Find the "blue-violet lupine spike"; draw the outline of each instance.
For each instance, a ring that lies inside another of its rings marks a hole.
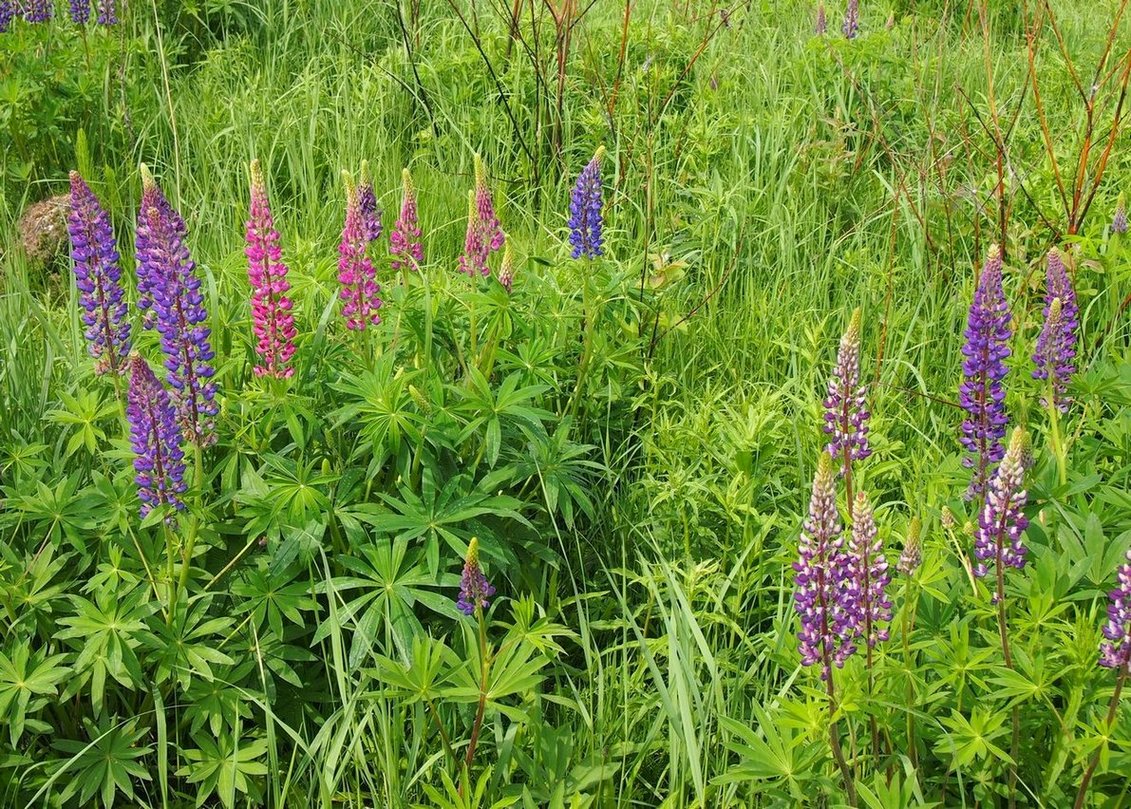
[[[128,308],[123,293],[119,255],[110,219],[95,195],[77,172],[71,171],[70,176],[70,210],[68,224],[74,270],[90,354],[96,359],[96,373],[122,373],[130,348],[131,325],[126,318]]]
[[[848,0],[845,14],[842,25],[842,32],[847,39],[854,39],[857,35],[859,27],[859,9],[858,0]]]
[[[69,4],[70,8],[70,14],[72,22],[78,25],[85,25],[89,20],[91,12],[90,0],[70,0]]]
[[[595,258],[602,255],[602,213],[603,201],[601,171],[601,161],[605,148],[601,146],[580,174],[571,195],[569,224],[573,258]]]
[[[1128,230],[1128,218],[1125,204],[1124,195],[1121,193],[1118,198],[1115,212],[1110,227],[1111,232],[1117,234],[1126,234]]]
[[[17,16],[17,9],[15,0],[0,0],[0,34],[7,32],[11,25],[12,20]]]
[[[989,484],[975,534],[974,551],[978,562],[973,573],[980,578],[986,576],[991,566],[1004,572],[1004,567],[1023,568],[1026,562],[1027,550],[1022,538],[1029,522],[1022,511],[1028,499],[1024,481],[1030,449],[1028,436],[1023,428],[1016,428],[1011,436],[1009,447]],[[1000,591],[994,594],[995,603],[1003,595]]]
[[[360,178],[357,187],[358,203],[362,217],[364,235],[367,243],[375,242],[380,236],[383,230],[382,211],[378,204],[374,188],[370,178],[368,161],[362,161]]]
[[[139,245],[144,242],[146,249],[138,251],[139,279],[148,278],[156,329],[160,334],[167,376],[180,425],[188,441],[202,447],[215,441],[213,418],[219,410],[215,401],[215,384],[211,381],[214,371],[210,362],[214,359],[200,279],[194,275],[195,266],[183,237],[184,221],[172,208],[155,204],[142,211],[138,228]],[[148,199],[164,199],[147,169],[143,169],[143,206]]]
[[[832,437],[826,448],[830,454],[840,462],[842,475],[845,471],[844,467],[853,460],[862,460],[871,454],[868,438],[870,414],[866,406],[867,387],[860,382],[861,320],[858,308],[853,314],[848,328],[840,340],[836,366],[828,385],[828,395],[824,401],[825,415],[824,431]]]
[[[1100,665],[1115,670],[1124,675],[1131,674],[1131,550],[1127,551],[1125,563],[1118,568],[1118,586],[1110,592],[1110,603],[1108,607],[1108,619],[1103,629],[1103,634],[1106,639],[1101,645]]]
[[[164,224],[182,241],[187,237],[187,227],[184,220],[168,201],[146,166],[142,164],[143,191],[138,212],[135,237],[135,257],[137,264],[137,287],[138,295],[137,306],[142,314],[142,324],[145,329],[156,328],[156,315],[153,309],[153,289],[155,284],[165,284],[164,280],[153,275],[153,270],[161,265],[154,252],[159,247],[154,244],[148,222],[148,211],[152,208],[158,211]]]
[[[824,0],[819,0],[814,31],[818,35],[824,35],[827,31],[827,18]]]
[[[851,571],[849,555],[845,549],[836,506],[835,469],[828,455],[822,452],[814,480],[808,515],[800,537],[798,561],[794,563],[795,579],[794,607],[800,618],[799,647],[802,664],[808,666],[820,664],[822,681],[830,676],[832,663],[840,667],[855,650],[854,639],[856,632],[855,608],[845,583]]]
[[[145,516],[156,506],[167,504],[178,510],[185,508],[180,496],[187,489],[184,480],[185,467],[181,432],[176,422],[175,411],[169,395],[141,355],[134,354],[129,361],[130,372],[126,414],[129,423],[132,449],[135,454],[134,466],[141,505],[141,516]]]
[[[117,13],[117,5],[116,0],[98,0],[98,13],[97,24],[104,26],[111,26],[116,25],[119,21]]]
[[[25,21],[33,23],[41,23],[50,20],[54,14],[54,5],[53,0],[23,0],[23,17]]]
[[[1078,319],[1078,308],[1075,291],[1059,252],[1055,248],[1048,254],[1045,303],[1043,311],[1044,320],[1032,358],[1035,366],[1032,376],[1038,380],[1051,380],[1055,405],[1062,413],[1068,410],[1069,400],[1066,393],[1069,382],[1076,369],[1075,365]],[[1047,396],[1042,396],[1041,404],[1047,406]]]
[[[856,494],[852,513],[853,521],[848,551],[852,571],[846,581],[847,599],[854,612],[858,637],[862,638],[869,648],[874,648],[877,643],[888,639],[888,629],[882,625],[891,621],[892,604],[886,593],[891,578],[876,525],[872,506],[865,492],[861,491]]]
[[[473,537],[470,541],[462,573],[459,597],[456,606],[463,613],[470,616],[477,610],[486,610],[490,604],[489,599],[495,594],[495,589],[488,581],[482,570],[479,559],[477,538]]]
[[[959,401],[967,416],[961,427],[961,443],[970,455],[963,459],[964,465],[975,469],[965,497],[972,499],[983,493],[993,465],[1003,458],[1007,417],[1004,406],[1005,392],[1003,381],[1007,373],[1004,361],[1010,355],[1011,317],[1003,289],[1001,252],[995,244],[989,250],[969,312],[965,336],[963,372],[964,378],[959,390]]]

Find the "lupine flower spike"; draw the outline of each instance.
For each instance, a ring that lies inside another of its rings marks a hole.
[[[824,401],[825,415],[824,431],[832,437],[826,448],[831,456],[842,460],[842,466],[853,460],[862,460],[871,454],[868,439],[870,413],[866,406],[867,387],[860,382],[861,318],[858,308],[853,314],[848,328],[842,337],[839,346],[836,366],[828,385],[828,395]]]
[[[872,507],[865,492],[861,491],[856,494],[853,512],[853,523],[848,551],[850,568],[850,574],[846,580],[846,599],[854,613],[857,632],[869,648],[874,648],[877,643],[888,639],[888,629],[879,625],[890,621],[892,604],[885,593],[891,578],[878,534]]]
[[[850,572],[850,558],[844,547],[836,504],[835,483],[836,471],[828,455],[821,453],[813,486],[808,516],[804,524],[799,546],[799,559],[793,566],[795,573],[795,609],[800,618],[799,649],[803,665],[809,666],[820,663],[822,681],[830,676],[830,661],[839,667],[856,650],[853,641],[856,629],[852,604],[848,601],[845,581]]]
[[[1028,436],[1023,428],[1016,428],[1011,437],[1009,447],[990,483],[975,534],[974,552],[978,562],[974,570],[975,576],[984,577],[992,565],[995,569],[1007,566],[1020,569],[1025,566],[1027,551],[1022,539],[1029,522],[1022,511],[1028,498],[1024,485],[1026,458],[1030,450]],[[995,603],[1001,595],[999,591],[994,597]]]
[[[515,267],[511,243],[508,239],[505,245],[502,262],[498,277],[500,283],[509,294],[512,290],[515,272]]]
[[[1116,209],[1110,227],[1111,233],[1122,234],[1126,234],[1128,230],[1128,218],[1125,204],[1124,195],[1121,193],[1118,198]]]
[[[1068,384],[1075,369],[1078,317],[1078,309],[1075,292],[1059,252],[1054,248],[1048,255],[1045,304],[1043,313],[1044,321],[1032,358],[1035,366],[1032,376],[1038,380],[1051,380],[1055,406],[1062,412],[1067,412],[1069,401],[1066,394]],[[1046,396],[1040,401],[1047,407]]]
[[[476,193],[473,189],[468,191],[468,214],[464,250],[458,261],[460,271],[471,277],[486,276],[490,273],[487,261],[489,248],[484,239],[484,231],[479,218],[476,202]]]
[[[494,252],[502,248],[505,242],[505,235],[502,229],[495,207],[484,164],[480,156],[476,154],[474,160],[476,181],[475,188],[475,201],[478,220],[481,230],[481,239],[490,252]]]
[[[138,214],[135,241],[135,255],[137,262],[137,284],[138,298],[137,305],[143,316],[142,326],[146,329],[156,328],[156,313],[153,307],[153,285],[164,283],[161,278],[153,275],[151,271],[159,262],[146,260],[159,246],[153,240],[148,224],[148,213],[150,208],[156,209],[164,225],[178,239],[183,241],[187,235],[187,227],[185,221],[171,205],[147,168],[143,163],[141,170],[143,181],[143,192]]]
[[[71,243],[71,251],[80,303],[84,311],[82,318],[91,355],[96,359],[96,373],[123,372],[130,347],[131,324],[126,320],[127,306],[123,293],[119,255],[109,217],[94,194],[76,171],[70,173],[71,201],[68,226]]]
[[[380,288],[376,281],[375,269],[366,252],[367,245],[365,223],[357,190],[348,174],[343,172],[346,191],[346,212],[339,250],[339,272],[338,279],[341,285],[340,296],[343,302],[342,313],[350,330],[363,330],[369,325],[376,325],[380,323],[379,309],[383,303],[378,296]]]
[[[1117,671],[1125,675],[1131,674],[1131,549],[1126,554],[1126,562],[1118,568],[1118,586],[1111,591],[1108,609],[1108,620],[1103,630],[1104,637],[1108,640],[1101,644],[1101,652],[1100,665]]]
[[[217,412],[212,364],[213,354],[200,280],[194,274],[195,266],[184,240],[185,222],[168,203],[147,168],[142,165],[143,191],[138,223],[136,251],[140,291],[144,283],[151,302],[155,326],[161,337],[162,351],[166,354],[165,366],[178,421],[187,440],[199,446],[206,446],[214,441],[213,418]]]
[[[71,21],[77,25],[84,25],[89,21],[91,10],[91,5],[90,0],[69,0]]]
[[[603,201],[601,171],[601,160],[605,151],[602,145],[580,174],[571,195],[569,224],[573,258],[595,258],[602,255],[602,213]]]
[[[117,13],[117,5],[116,0],[98,0],[98,16],[97,21],[99,25],[108,26],[116,25],[119,21]]]
[[[418,216],[416,192],[408,168],[402,169],[403,197],[399,216],[390,235],[389,251],[392,257],[390,264],[394,271],[404,267],[409,269],[418,270],[424,259]]]
[[[11,24],[17,13],[17,8],[14,0],[0,0],[0,34],[7,32]]]
[[[917,516],[910,521],[903,549],[897,564],[897,570],[902,574],[910,578],[922,562],[922,555],[920,542],[921,538],[921,519]]]
[[[45,22],[52,18],[54,14],[54,5],[53,0],[23,0],[23,17],[25,21],[33,23],[40,23]]]
[[[383,229],[382,220],[382,211],[378,205],[374,189],[370,178],[368,161],[363,161],[361,165],[361,172],[357,190],[359,203],[363,220],[363,229],[367,243],[371,243],[379,239]]]
[[[177,425],[175,411],[168,392],[156,377],[146,361],[135,353],[129,360],[129,380],[126,414],[130,427],[131,443],[135,456],[134,465],[141,504],[141,517],[145,516],[155,507],[166,503],[179,511],[185,507],[180,497],[185,491],[184,474],[185,470],[181,431]]]
[[[473,537],[470,541],[462,573],[459,597],[456,605],[459,610],[470,617],[477,609],[486,610],[490,604],[489,599],[495,594],[495,589],[488,581],[480,566],[477,538]]]
[[[859,27],[859,4],[858,0],[848,0],[845,14],[842,25],[842,32],[847,39],[853,39],[857,36]]]
[[[961,427],[961,443],[970,454],[963,461],[965,466],[975,468],[966,496],[971,499],[983,493],[993,464],[1001,460],[1005,451],[1003,443],[1007,421],[1004,405],[1005,393],[1003,382],[1007,372],[1004,361],[1010,355],[1011,317],[1002,286],[1002,262],[999,248],[995,244],[989,250],[968,316],[963,368],[964,378],[959,390],[960,404],[968,414]]]
[[[286,293],[291,289],[287,279],[288,267],[282,260],[279,234],[274,225],[259,160],[253,160],[250,167],[250,207],[246,230],[248,272],[251,289],[251,303],[253,327],[256,338],[256,349],[261,361],[253,368],[256,375],[287,379],[295,372],[290,362],[295,350],[294,339],[296,333],[292,311],[292,302]]]
[[[825,6],[823,0],[819,0],[814,31],[818,35],[824,35],[827,31],[827,18]]]

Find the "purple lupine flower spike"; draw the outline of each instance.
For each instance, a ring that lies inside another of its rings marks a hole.
[[[859,27],[859,0],[848,0],[848,1],[842,25],[842,32],[847,39],[853,39],[857,36]]]
[[[156,312],[153,307],[153,289],[155,284],[164,284],[163,279],[153,275],[153,269],[160,265],[160,259],[155,252],[161,246],[154,242],[149,225],[149,209],[156,209],[166,228],[170,230],[176,238],[183,241],[187,236],[187,227],[183,218],[171,205],[145,165],[141,167],[143,190],[137,218],[135,240],[135,257],[137,264],[137,287],[138,295],[137,306],[143,317],[142,325],[146,329],[156,328]]]
[[[31,23],[40,23],[45,22],[52,18],[54,14],[54,5],[53,0],[23,0],[22,8],[24,20]]]
[[[141,504],[141,517],[145,516],[156,506],[167,504],[178,510],[185,508],[180,496],[187,489],[184,480],[185,467],[181,431],[177,425],[175,411],[168,392],[141,356],[134,354],[129,361],[130,380],[127,395],[126,415],[130,426],[131,443],[135,456],[134,465]]]
[[[292,311],[292,302],[286,293],[291,289],[287,279],[288,267],[282,260],[279,234],[274,225],[259,160],[253,160],[250,169],[250,209],[246,229],[248,271],[251,288],[251,302],[253,326],[257,341],[257,351],[261,361],[253,370],[256,375],[287,379],[295,373],[290,361],[295,351],[294,340],[296,333]]]
[[[471,277],[484,276],[489,275],[490,271],[488,265],[489,245],[484,241],[484,229],[481,222],[476,202],[476,193],[473,189],[468,194],[468,214],[464,250],[458,261],[460,271]]]
[[[363,228],[367,243],[371,243],[379,239],[383,229],[382,218],[383,213],[377,202],[375,191],[370,178],[368,161],[362,161],[360,178],[357,189],[359,205],[363,219]]]
[[[502,229],[495,207],[484,164],[480,156],[476,154],[474,159],[476,183],[475,188],[475,201],[478,220],[481,231],[480,238],[490,252],[494,252],[502,248],[505,242],[505,235]]]
[[[486,610],[490,604],[489,599],[495,594],[495,588],[490,584],[482,570],[479,559],[477,538],[471,537],[462,573],[459,597],[456,604],[457,608],[466,615],[472,615],[477,610]]]
[[[962,350],[964,379],[959,390],[960,404],[968,414],[961,427],[961,444],[971,455],[963,459],[964,466],[975,468],[966,496],[971,499],[983,493],[993,464],[1001,460],[1005,451],[1003,443],[1007,421],[1004,405],[1005,393],[1003,382],[1007,372],[1004,360],[1010,355],[1011,317],[1002,284],[1002,262],[1000,250],[995,244],[989,250],[969,313],[965,332],[966,342]]]
[[[861,491],[856,494],[852,514],[854,519],[848,550],[851,572],[846,581],[849,603],[854,604],[858,636],[863,638],[869,648],[874,648],[877,643],[888,639],[888,629],[879,624],[890,622],[892,605],[885,592],[891,579],[888,569],[888,563],[882,551],[882,542],[879,538],[872,507],[865,492]]]
[[[200,279],[194,275],[195,266],[185,242],[185,222],[167,202],[147,168],[143,165],[142,209],[139,215],[136,256],[139,263],[139,292],[144,282],[151,301],[154,324],[161,337],[162,350],[166,356],[165,366],[178,421],[187,440],[202,447],[214,442],[213,419],[218,410],[215,400],[216,385],[211,381],[213,353]]]
[[[361,208],[357,190],[348,174],[343,171],[346,190],[346,211],[339,251],[339,268],[338,279],[341,285],[340,296],[343,302],[342,313],[346,320],[347,328],[360,331],[381,322],[379,312],[382,302],[379,296],[380,288],[376,281],[376,271],[367,253],[366,224]]]
[[[868,438],[870,414],[866,406],[867,387],[860,381],[861,321],[860,309],[853,312],[848,328],[840,340],[836,366],[828,385],[828,395],[824,401],[825,413],[823,430],[832,437],[826,448],[832,457],[843,459],[843,463],[866,458],[871,454]]]
[[[119,21],[117,13],[117,5],[116,0],[98,0],[98,13],[97,22],[99,25],[108,26],[116,25]]]
[[[844,548],[836,505],[835,481],[836,472],[829,455],[821,453],[814,481],[808,515],[800,537],[798,561],[794,563],[795,581],[794,607],[800,618],[799,649],[803,665],[821,664],[821,679],[827,679],[830,674],[830,662],[840,666],[856,650],[853,641],[856,631],[854,604],[847,599],[846,579],[850,572],[850,559]]]
[[[1110,227],[1110,231],[1115,234],[1126,234],[1128,230],[1128,218],[1125,204],[1124,195],[1121,193],[1118,198],[1115,212]]]
[[[818,35],[824,35],[827,31],[827,18],[824,0],[819,0],[814,31]]]
[[[90,353],[96,360],[96,373],[122,373],[130,347],[131,324],[126,320],[128,306],[124,298],[118,252],[110,219],[95,195],[77,172],[73,170],[70,174],[71,202],[68,224],[74,268],[80,303],[84,310],[83,319]]]
[[[1043,313],[1044,321],[1032,358],[1036,367],[1032,373],[1033,378],[1039,380],[1051,380],[1055,405],[1062,413],[1068,410],[1069,400],[1066,394],[1068,384],[1075,371],[1078,317],[1078,308],[1075,291],[1059,252],[1055,248],[1048,254],[1045,303]],[[1042,397],[1041,404],[1047,406],[1046,397]]]
[[[1100,666],[1115,670],[1123,675],[1131,674],[1131,550],[1127,551],[1125,563],[1118,568],[1118,586],[1110,592],[1110,603],[1108,607],[1108,619],[1102,633],[1107,640],[1101,644]]]
[[[571,195],[569,224],[573,258],[595,258],[602,255],[602,230],[603,226],[602,213],[603,201],[601,171],[601,160],[605,151],[602,145],[580,174]]]
[[[1023,428],[1016,428],[1011,436],[1009,447],[989,484],[975,536],[974,550],[978,563],[973,571],[977,577],[985,577],[991,564],[996,568],[1013,567],[1019,569],[1025,566],[1027,550],[1022,540],[1028,521],[1023,512],[1027,499],[1024,481],[1027,466],[1026,459],[1030,451],[1028,435]],[[995,594],[996,601],[1000,594]]]
[[[424,259],[418,215],[416,192],[408,169],[402,169],[403,195],[400,213],[390,234],[389,250],[392,257],[390,265],[394,271],[403,267],[414,270],[418,270]]]
[[[7,32],[11,25],[12,20],[17,16],[17,8],[15,0],[0,0],[0,34]]]
[[[511,243],[508,239],[505,245],[502,262],[499,271],[498,280],[509,294],[512,290],[515,273],[515,266]]]
[[[72,22],[78,25],[85,25],[89,20],[91,12],[91,7],[90,0],[70,0],[69,4],[70,10],[70,14]]]

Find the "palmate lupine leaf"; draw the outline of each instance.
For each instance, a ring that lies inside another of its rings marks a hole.
[[[28,715],[35,712],[48,701],[43,698],[56,696],[58,684],[71,675],[71,670],[63,664],[66,655],[47,656],[43,650],[32,651],[28,643],[21,643],[9,650],[0,650],[0,717],[8,727],[8,736],[14,748],[27,725],[32,723],[37,729],[46,730],[42,723],[28,720]]]
[[[86,731],[90,743],[74,740],[60,740],[53,743],[54,748],[72,755],[55,770],[53,777],[63,785],[60,797],[64,803],[77,794],[80,806],[94,806],[93,798],[97,795],[102,806],[108,809],[116,805],[114,800],[120,790],[131,802],[135,800],[134,779],[151,780],[149,772],[138,760],[150,754],[151,746],[140,743],[150,730],[145,726],[138,727],[138,718],[120,721],[116,718],[103,718],[96,724],[86,719]]]
[[[183,750],[183,756],[189,763],[177,770],[176,775],[185,777],[189,783],[200,785],[199,790],[198,805],[215,792],[224,806],[229,809],[235,805],[237,792],[258,798],[259,789],[255,779],[268,773],[268,767],[260,761],[267,753],[267,740],[261,739],[244,741],[238,738],[238,726],[236,734],[226,733],[213,739],[198,733],[193,738],[198,748]]]

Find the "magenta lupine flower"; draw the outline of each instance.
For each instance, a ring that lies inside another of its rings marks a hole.
[[[845,581],[848,602],[854,607],[857,636],[863,639],[869,648],[874,648],[877,643],[888,639],[888,630],[879,624],[890,622],[892,605],[885,592],[891,578],[878,534],[872,507],[865,492],[861,491],[856,494],[852,515],[854,520],[848,549],[849,573]]]
[[[794,563],[795,581],[794,607],[800,618],[799,649],[803,666],[821,663],[821,679],[827,679],[830,674],[830,662],[840,667],[855,650],[854,639],[856,631],[854,606],[845,583],[850,571],[850,558],[844,547],[836,505],[835,484],[836,473],[830,458],[822,452],[814,481],[808,515],[800,537],[798,561]]]
[[[1027,493],[1024,487],[1027,455],[1029,451],[1028,436],[1021,427],[1013,431],[1008,449],[990,482],[975,534],[974,552],[978,562],[974,570],[975,576],[984,577],[989,571],[990,564],[996,568],[1013,567],[1019,569],[1025,566],[1027,550],[1022,540],[1029,521],[1022,512],[1027,500]]]
[[[1075,291],[1059,252],[1055,248],[1048,254],[1045,303],[1043,313],[1044,322],[1032,358],[1036,367],[1032,373],[1033,378],[1039,380],[1051,380],[1055,406],[1062,412],[1067,412],[1069,403],[1066,393],[1068,384],[1075,369],[1078,317],[1078,308]],[[1047,406],[1047,397],[1042,396],[1041,404]]]
[[[602,213],[603,201],[601,171],[601,160],[605,151],[602,145],[580,174],[571,195],[569,224],[573,258],[595,258],[602,255],[602,232],[603,224]]]
[[[53,17],[54,13],[54,4],[52,0],[23,0],[23,17],[26,22],[37,23],[45,22]]]
[[[476,202],[476,193],[473,189],[468,194],[468,214],[464,250],[458,261],[460,271],[471,277],[490,275],[488,263],[489,247],[484,240],[484,229],[479,218]]]
[[[286,278],[289,267],[282,261],[279,234],[274,225],[261,169],[258,159],[251,162],[250,213],[246,226],[248,273],[251,286],[251,302],[253,326],[257,341],[257,352],[262,361],[253,368],[256,375],[287,379],[295,372],[289,363],[295,351],[294,340],[296,333],[292,311],[292,302],[286,294],[290,288]]]
[[[130,347],[131,326],[126,317],[128,307],[123,294],[119,256],[110,219],[95,195],[77,172],[73,170],[70,174],[71,202],[68,224],[75,275],[90,354],[96,359],[96,373],[123,372]]]
[[[116,0],[98,0],[98,13],[97,22],[99,25],[108,26],[116,25],[119,21],[117,13],[117,5]]]
[[[1002,262],[999,248],[995,245],[990,247],[969,313],[965,332],[966,342],[962,350],[964,379],[959,390],[960,404],[968,413],[961,427],[961,444],[972,456],[964,457],[963,464],[974,471],[966,496],[971,499],[983,493],[992,464],[1001,460],[1005,452],[1003,443],[1007,421],[1004,405],[1005,393],[1003,381],[1007,373],[1004,361],[1010,354],[1011,317],[1002,284]]]
[[[78,25],[84,25],[89,21],[91,10],[90,0],[70,0],[69,4],[70,10],[70,14],[72,22]]]
[[[143,166],[142,210],[139,215],[136,254],[139,265],[139,290],[145,278],[154,317],[155,327],[160,334],[162,350],[166,354],[165,366],[178,421],[187,440],[202,447],[214,442],[213,419],[218,410],[215,400],[216,385],[211,381],[213,353],[200,279],[194,275],[195,266],[184,239],[184,220],[168,204],[147,168]]]
[[[866,406],[867,387],[860,382],[861,319],[858,308],[853,314],[848,328],[840,340],[836,366],[828,385],[828,395],[824,401],[825,415],[824,431],[832,437],[826,448],[832,457],[841,459],[841,473],[845,472],[843,466],[854,460],[862,460],[871,454],[868,439],[870,413]]]
[[[470,542],[461,577],[460,592],[456,607],[466,615],[472,615],[477,609],[484,610],[488,609],[490,597],[494,595],[495,589],[488,581],[482,570],[479,560],[477,538],[473,537]]]
[[[126,414],[130,426],[131,444],[135,456],[134,465],[141,504],[141,516],[145,517],[155,506],[167,504],[178,510],[185,508],[180,496],[187,489],[184,480],[185,467],[181,431],[177,425],[175,412],[169,393],[156,377],[146,361],[135,353],[129,361],[130,372]]]
[[[1124,196],[1121,192],[1118,199],[1116,209],[1110,227],[1111,233],[1122,234],[1126,234],[1128,230],[1128,219],[1124,200]]]
[[[409,269],[418,270],[424,259],[421,232],[418,221],[417,201],[416,194],[409,171],[406,167],[402,170],[403,188],[403,197],[399,216],[390,235],[390,254],[392,258],[390,265],[394,271],[404,267]]]
[[[1131,674],[1131,549],[1126,554],[1127,561],[1117,570],[1118,586],[1110,592],[1110,603],[1108,607],[1108,620],[1103,630],[1103,634],[1107,641],[1101,644],[1100,666],[1113,669],[1123,674]]]
[[[859,13],[858,0],[848,0],[845,14],[842,25],[842,32],[847,39],[853,39],[858,35],[859,21]]]
[[[487,178],[484,163],[477,153],[474,158],[476,179],[475,194],[476,213],[481,231],[481,239],[491,253],[502,248],[505,242],[505,235],[501,227],[493,201],[493,196]]]
[[[357,191],[348,175],[343,171],[346,189],[346,212],[339,250],[339,270],[338,279],[341,285],[340,297],[343,302],[342,313],[346,320],[347,328],[354,330],[364,330],[369,325],[376,325],[382,322],[378,311],[382,304],[379,294],[380,288],[376,281],[376,271],[366,252],[367,243],[365,224]]]
[[[509,294],[512,290],[515,272],[514,260],[510,241],[508,240],[505,245],[502,262],[500,268],[498,279],[501,284]]]
[[[382,218],[383,213],[378,204],[375,192],[370,178],[368,161],[363,161],[357,190],[359,204],[363,220],[363,226],[366,242],[371,243],[379,239],[383,229]]]

